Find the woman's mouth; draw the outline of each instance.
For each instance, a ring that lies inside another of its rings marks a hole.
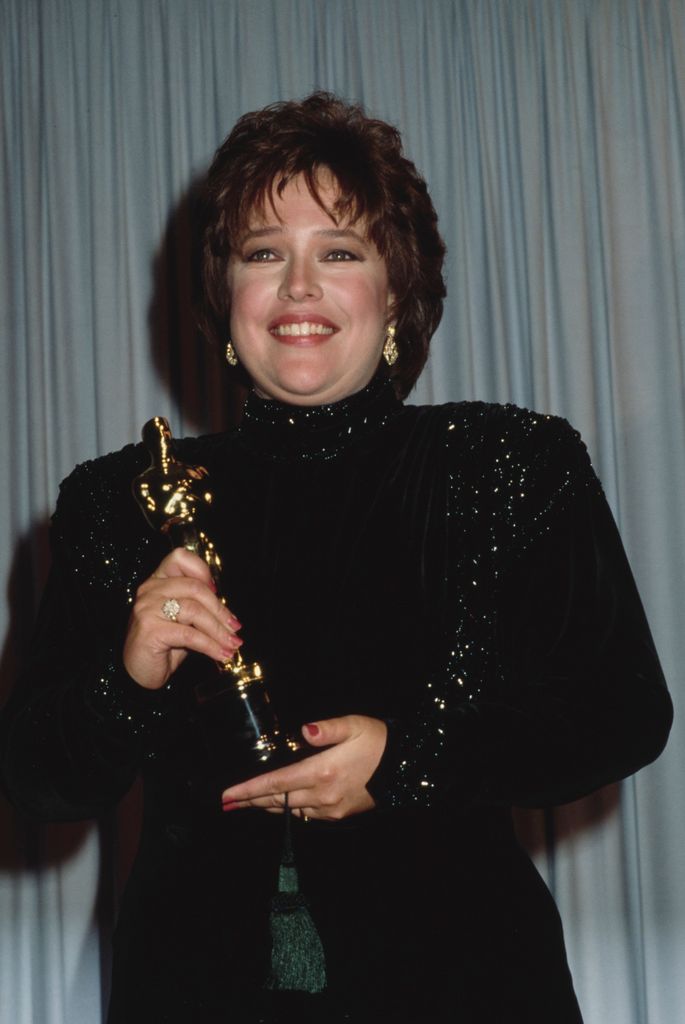
[[[319,344],[339,330],[332,322],[322,318],[312,319],[283,317],[271,324],[269,328],[270,334],[278,340],[286,344],[304,345],[313,344]]]
[[[277,337],[301,337],[313,335],[330,335],[334,333],[334,328],[330,326],[319,323],[305,321],[301,323],[286,323],[270,328],[270,332]]]

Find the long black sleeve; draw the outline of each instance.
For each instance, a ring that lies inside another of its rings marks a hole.
[[[169,687],[160,692],[146,691],[129,678],[120,660],[123,637],[136,580],[148,572],[158,554],[144,534],[126,483],[134,475],[133,448],[101,462],[106,471],[94,473],[86,463],[63,484],[51,531],[53,562],[25,669],[2,716],[2,779],[9,798],[23,811],[42,820],[70,820],[95,816],[116,802],[130,786],[145,756],[159,744],[161,734],[174,716],[176,702]]]
[[[486,599],[472,604],[470,616],[489,620],[488,651],[480,656],[480,679],[445,674],[418,692],[414,713],[390,724],[388,749],[369,787],[380,806],[428,805],[438,800],[540,806],[569,801],[632,773],[658,756],[666,741],[672,718],[672,707],[636,587],[612,516],[579,437],[562,420],[538,418],[532,441],[512,441],[510,433],[500,458],[484,445],[478,456],[487,463],[472,489],[482,505],[485,539],[472,550],[489,550],[490,569],[462,582],[464,586],[488,583]],[[457,501],[464,504],[463,479]],[[495,430],[495,441],[501,441],[503,430]],[[463,531],[455,544],[465,542]]]

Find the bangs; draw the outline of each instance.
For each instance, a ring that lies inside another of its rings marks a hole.
[[[281,197],[288,185],[299,179],[304,181],[310,194],[317,204],[337,226],[343,224],[351,226],[363,220],[366,234],[375,244],[381,255],[385,255],[380,241],[385,232],[379,230],[382,209],[380,197],[360,168],[354,171],[348,166],[334,166],[330,160],[314,163],[303,158],[289,161],[285,168],[282,161],[276,161],[277,167],[261,168],[262,174],[245,179],[250,183],[243,186],[237,202],[228,202],[225,228],[229,250],[233,250],[248,231],[255,215],[263,219],[269,208],[277,218],[274,199]],[[335,189],[336,197],[332,205],[325,203],[320,191],[331,186]]]

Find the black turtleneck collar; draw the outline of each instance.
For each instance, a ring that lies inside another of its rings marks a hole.
[[[299,406],[260,398],[253,391],[248,395],[238,435],[252,450],[274,458],[326,459],[336,456],[380,429],[401,410],[402,404],[395,395],[391,380],[384,375],[378,373],[364,389],[337,402],[318,406]]]

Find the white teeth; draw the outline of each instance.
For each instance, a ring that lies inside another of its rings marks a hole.
[[[297,337],[311,335],[331,335],[334,329],[319,323],[311,323],[306,321],[301,323],[292,323],[282,324],[272,328],[272,333],[278,336],[295,336]]]

